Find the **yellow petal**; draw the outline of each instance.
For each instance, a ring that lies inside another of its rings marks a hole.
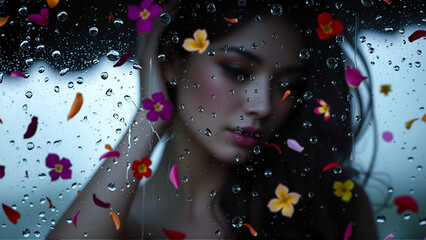
[[[199,45],[192,39],[190,38],[186,38],[188,39],[185,39],[183,44],[182,46],[185,50],[193,52],[191,51],[198,51],[199,49]]]
[[[204,30],[202,30],[199,29],[194,32],[194,39],[197,43],[198,44],[204,43],[205,42],[207,38],[207,34],[206,30],[202,29]]]
[[[354,187],[354,182],[350,179],[349,179],[345,181],[344,186],[346,186],[348,190],[352,190]]]
[[[299,200],[301,195],[297,193],[292,192],[288,194],[286,198],[287,201],[293,204],[297,204]]]
[[[285,199],[288,193],[289,189],[284,185],[280,183],[277,187],[275,191],[276,196],[281,200]]]
[[[267,206],[271,212],[277,212],[282,208],[284,204],[280,199],[275,198],[270,200]]]
[[[48,5],[50,8],[54,8],[59,2],[59,0],[46,0]]]
[[[335,181],[333,187],[333,189],[338,189],[344,184],[340,181]]]
[[[340,187],[333,193],[338,197],[342,197],[344,194],[342,190],[342,187]]]
[[[348,192],[344,194],[342,198],[343,201],[348,202],[349,202],[352,197],[352,193],[350,192]]]
[[[294,208],[292,204],[287,203],[285,204],[284,205],[284,206],[281,212],[283,216],[289,217],[293,217],[292,216],[294,212]]]
[[[203,43],[205,44],[202,44],[199,48],[199,53],[201,54],[206,50],[209,45],[210,42],[208,40]]]

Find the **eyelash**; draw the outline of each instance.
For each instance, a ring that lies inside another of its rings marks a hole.
[[[229,76],[236,79],[237,81],[241,82],[244,80],[249,79],[250,75],[250,73],[244,68],[234,64],[220,64],[225,73]],[[243,80],[237,79],[240,77],[238,76],[243,76],[244,78]]]

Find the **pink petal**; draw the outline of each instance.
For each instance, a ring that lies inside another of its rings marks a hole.
[[[42,8],[40,12],[41,17],[46,21],[46,25],[49,21],[48,22],[49,16],[49,8]]]
[[[128,8],[128,18],[131,20],[138,20],[141,16],[140,17],[141,10],[138,6],[134,5],[129,5]]]
[[[148,99],[144,99],[142,102],[142,106],[143,104],[144,109],[149,110],[155,109],[154,108],[154,104],[155,104],[152,100],[147,98]]]
[[[390,234],[383,239],[385,240],[389,240],[394,239],[394,235],[392,233]]]
[[[55,165],[59,163],[60,161],[59,156],[55,154],[51,154],[53,153],[49,154],[46,158],[46,166],[50,168],[55,168]]]
[[[123,65],[128,59],[131,56],[132,52],[131,50],[128,50],[127,53],[122,56],[117,62],[117,63],[114,64],[113,67],[119,67]]]
[[[322,108],[323,107],[316,107],[314,110],[315,113],[318,114],[322,114],[323,113]]]
[[[160,118],[165,121],[169,121],[171,117],[172,114],[171,111],[164,110],[160,112],[159,111]]]
[[[180,188],[179,187],[180,181],[179,183],[178,169],[178,165],[176,164],[172,166],[169,176],[170,180],[173,184],[176,189]]]
[[[58,180],[58,179],[60,175],[57,171],[56,173],[56,169],[55,171],[54,169],[50,171],[49,174],[51,177],[51,181],[54,181]]]
[[[329,120],[331,116],[329,111],[327,111],[326,113],[325,111],[324,118],[327,122]]]
[[[72,165],[69,159],[65,158],[62,158],[62,161],[61,159],[60,163],[63,167],[65,169],[69,169]]]
[[[78,227],[76,226],[77,224],[77,218],[80,212],[81,211],[77,211],[77,212],[74,216],[72,220],[72,222],[74,226],[74,227]]]
[[[45,19],[39,14],[31,14],[26,18],[31,21],[32,21],[37,24],[40,25],[44,25],[48,24],[48,20],[47,22],[46,19]]]
[[[73,172],[69,169],[63,169],[61,173],[60,172],[60,176],[63,178],[61,179],[71,179],[72,173]]]
[[[1,165],[0,166],[0,179],[4,177],[5,175],[5,166]]]
[[[152,111],[148,112],[147,117],[147,119],[153,122],[157,121],[159,117],[159,113],[157,111],[151,110]]]
[[[152,20],[156,18],[162,11],[162,9],[159,5],[155,4],[150,6],[152,7],[149,10],[150,14],[148,18]]]
[[[348,65],[347,64],[345,75],[347,83],[350,87],[354,88],[358,87],[361,83],[363,81],[367,79],[367,77],[361,75],[361,74],[358,69],[354,68],[352,68]]]
[[[140,33],[147,33],[151,31],[153,27],[153,25],[150,19],[140,19],[137,23],[137,31]]]
[[[117,159],[120,155],[120,152],[118,151],[113,150],[115,151],[110,151],[105,153],[102,155],[101,156],[99,159],[100,160],[104,158],[111,157],[117,157]]]
[[[162,103],[164,99],[164,96],[162,92],[160,92],[152,94],[152,97],[153,101],[157,103],[157,102]]]
[[[292,139],[288,139],[287,142],[287,146],[291,149],[298,152],[302,152],[304,149],[305,148],[301,146],[296,140]]]
[[[96,197],[96,194],[93,194],[93,200],[96,205],[103,208],[108,208],[112,205],[109,203],[107,203],[102,201]]]
[[[352,233],[352,221],[350,221],[349,224],[348,224],[344,234],[344,240],[348,240]]]
[[[140,8],[141,6],[141,11],[143,11],[145,9],[149,9],[150,5],[152,4],[153,0],[143,0],[141,3]]]
[[[393,140],[393,135],[390,131],[386,131],[382,133],[382,138],[387,142],[389,142]]]
[[[25,74],[18,71],[13,71],[12,73],[11,71],[11,76],[14,77],[20,77],[27,78],[29,77],[25,75]]]

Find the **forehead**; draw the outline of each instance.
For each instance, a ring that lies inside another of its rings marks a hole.
[[[230,32],[223,37],[213,41],[212,42],[211,48],[216,49],[223,49],[224,46],[236,47],[256,55],[266,63],[270,62],[293,63],[298,57],[298,52],[305,46],[303,39],[293,24],[289,21],[283,18],[274,18],[271,17],[260,20],[262,21],[252,21],[247,23],[243,26]]]

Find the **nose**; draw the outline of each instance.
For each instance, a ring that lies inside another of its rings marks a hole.
[[[266,77],[262,77],[262,79],[257,78],[253,81],[251,85],[247,90],[245,102],[243,105],[243,109],[244,113],[248,116],[252,116],[258,120],[264,118],[270,114],[272,110],[270,92],[270,80]]]

